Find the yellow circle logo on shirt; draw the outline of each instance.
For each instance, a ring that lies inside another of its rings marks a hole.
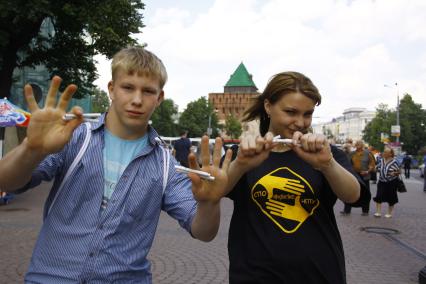
[[[319,206],[319,200],[317,199],[311,186],[305,179],[288,168],[284,167],[275,170],[259,179],[257,183],[251,188],[251,196],[253,200],[259,207],[264,214],[269,218],[282,230],[287,233],[294,233],[308,217],[313,214],[314,210]]]

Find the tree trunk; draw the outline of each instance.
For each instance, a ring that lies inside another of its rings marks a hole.
[[[8,42],[5,47],[0,50],[1,55],[0,76],[0,98],[6,97],[9,98],[11,94],[10,95],[10,91],[13,81],[13,73],[14,69],[18,66],[18,52],[24,48],[31,44],[31,40],[36,37],[40,30],[41,25],[46,15],[40,15],[39,18],[32,21],[25,21],[17,23],[18,28],[14,30],[9,33],[9,38]]]
[[[1,60],[3,63],[0,70],[0,98],[4,98],[5,97],[9,99],[10,95],[10,91],[12,84],[13,73],[14,69],[17,65],[17,49],[13,47],[10,47],[5,49],[5,51],[2,56],[2,60]]]

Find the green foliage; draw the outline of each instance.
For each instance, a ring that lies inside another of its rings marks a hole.
[[[373,146],[377,149],[383,150],[383,144],[380,139],[381,139],[380,133],[385,133],[390,135],[390,131],[391,127],[395,120],[393,115],[386,104],[379,104],[376,110],[376,115],[374,119],[367,124],[364,130],[363,140],[367,142],[368,144]]]
[[[45,64],[50,72],[64,78],[63,86],[73,82],[79,86],[79,90],[74,98],[80,98],[90,93],[93,88],[92,82],[97,78],[95,63],[93,56],[99,53],[110,57],[121,48],[131,44],[136,44],[136,40],[130,36],[139,32],[143,26],[141,10],[145,7],[141,0],[112,0],[90,1],[78,0],[74,1],[56,0],[20,0],[6,1],[2,0],[0,4],[0,62],[0,92],[9,95],[14,67],[33,67],[39,64]],[[53,32],[46,34],[39,33],[41,25],[47,19],[53,26]]]
[[[231,138],[231,139],[238,138],[239,138],[242,132],[242,128],[241,124],[236,117],[231,114],[226,118],[225,125],[225,129],[227,133]]]
[[[162,102],[160,106],[156,109],[151,118],[152,121],[152,125],[158,133],[162,136],[171,137],[175,137],[179,135],[177,125],[174,123],[173,118],[178,112],[178,108],[171,99],[167,99]]]
[[[207,132],[209,117],[211,114],[211,127],[213,130],[211,138],[218,136],[218,121],[217,116],[214,111],[213,107],[204,96],[197,100],[189,103],[187,107],[180,117],[179,122],[180,130],[189,130],[189,137],[200,137]]]
[[[405,94],[400,103],[400,116],[401,134],[400,141],[403,142],[403,150],[411,154],[416,154],[426,143],[426,110],[422,109],[421,104],[416,104],[412,98],[409,94]]]
[[[399,110],[401,132],[399,141],[403,143],[402,150],[414,155],[425,145],[426,137],[426,111],[422,109],[421,104],[417,104],[414,102],[409,94],[405,94],[400,103],[400,112]],[[380,140],[380,133],[384,133],[388,134],[392,141],[395,141],[395,137],[390,136],[391,125],[396,125],[396,110],[390,110],[386,104],[380,104],[376,110],[376,117],[368,123],[364,131],[363,139],[371,145],[378,149],[383,150],[383,144]]]
[[[92,111],[96,113],[102,113],[107,111],[110,105],[109,97],[107,93],[104,91],[98,88],[96,88],[92,96],[91,104]]]

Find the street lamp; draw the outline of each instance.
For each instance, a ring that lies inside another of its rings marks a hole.
[[[213,113],[217,113],[218,111],[217,107],[213,112],[209,114],[208,126],[207,131],[208,137],[209,135],[209,138],[212,133],[211,122],[211,118]]]
[[[399,114],[399,91],[398,84],[396,81],[395,86],[397,93],[397,99],[396,116],[396,125],[398,129],[399,133],[400,131],[400,127]],[[396,136],[396,142],[399,143],[399,137],[400,133]],[[394,88],[386,84],[383,86],[389,88],[394,89]]]

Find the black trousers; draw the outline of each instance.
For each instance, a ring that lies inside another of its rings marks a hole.
[[[404,167],[404,170],[405,178],[410,178],[410,167]]]
[[[424,169],[424,187],[423,189],[426,193],[426,166]]]
[[[365,185],[365,189],[367,192],[368,193],[364,195],[370,197],[368,198],[367,198],[361,202],[361,206],[363,214],[364,213],[369,213],[370,203],[371,197],[370,184],[370,180],[364,180]],[[344,203],[344,212],[348,214],[351,213],[352,206],[350,204],[346,203]]]

